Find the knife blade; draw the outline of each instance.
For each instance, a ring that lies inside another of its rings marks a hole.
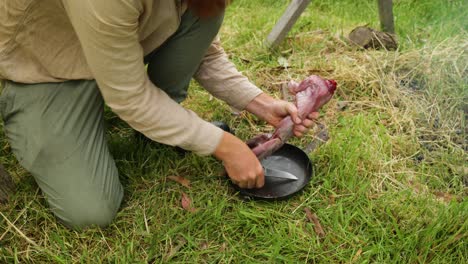
[[[298,178],[294,175],[288,172],[280,170],[269,168],[263,167],[265,177],[271,177],[285,179],[294,180],[298,180]]]

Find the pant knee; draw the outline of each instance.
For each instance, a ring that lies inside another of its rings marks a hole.
[[[82,203],[78,201],[69,205],[61,210],[56,210],[52,209],[59,220],[69,227],[75,229],[81,229],[96,226],[101,227],[105,227],[112,223],[117,213],[120,206],[121,198],[120,199],[113,201],[106,200],[96,201],[86,203]]]

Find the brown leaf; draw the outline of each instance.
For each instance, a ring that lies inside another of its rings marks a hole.
[[[439,191],[433,191],[433,193],[438,199],[443,201],[447,203],[448,203],[454,199],[458,201],[459,200],[457,196],[447,193],[446,193]]]
[[[200,249],[203,250],[207,249],[209,246],[208,242],[207,241],[203,241],[200,245]]]
[[[223,252],[226,251],[227,245],[224,241],[219,249],[219,252]]]
[[[314,230],[317,235],[321,238],[325,237],[325,233],[322,227],[316,214],[311,212],[312,211],[308,208],[304,208],[308,221],[314,224]]]
[[[313,222],[313,218],[311,210],[308,208],[304,208],[304,210],[306,214],[306,216],[309,222]]]
[[[174,181],[188,188],[192,187],[190,185],[190,180],[187,179],[181,176],[168,176],[169,179]]]
[[[185,210],[193,213],[197,211],[197,209],[192,207],[191,203],[192,203],[190,198],[189,197],[186,193],[182,192],[181,204],[183,209],[185,209]]]
[[[362,252],[363,251],[361,247],[356,253],[354,257],[353,258],[352,263],[356,262],[359,258],[362,253]]]

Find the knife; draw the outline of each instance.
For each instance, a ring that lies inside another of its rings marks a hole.
[[[275,169],[274,169],[263,167],[265,177],[271,177],[284,179],[293,180],[298,180],[298,178],[294,175],[288,172]]]

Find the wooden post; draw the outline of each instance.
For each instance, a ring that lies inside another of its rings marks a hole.
[[[382,30],[382,31],[387,32],[394,34],[395,32],[394,24],[393,7],[393,1],[391,0],[378,0],[378,4],[379,14]]]
[[[289,32],[300,16],[307,7],[310,4],[311,0],[293,0],[290,4],[283,15],[277,23],[267,38],[266,43],[270,48],[274,48],[282,42]]]
[[[2,165],[0,165],[0,203],[4,203],[8,201],[9,194],[14,191],[14,184],[12,179],[8,172],[6,171]]]

